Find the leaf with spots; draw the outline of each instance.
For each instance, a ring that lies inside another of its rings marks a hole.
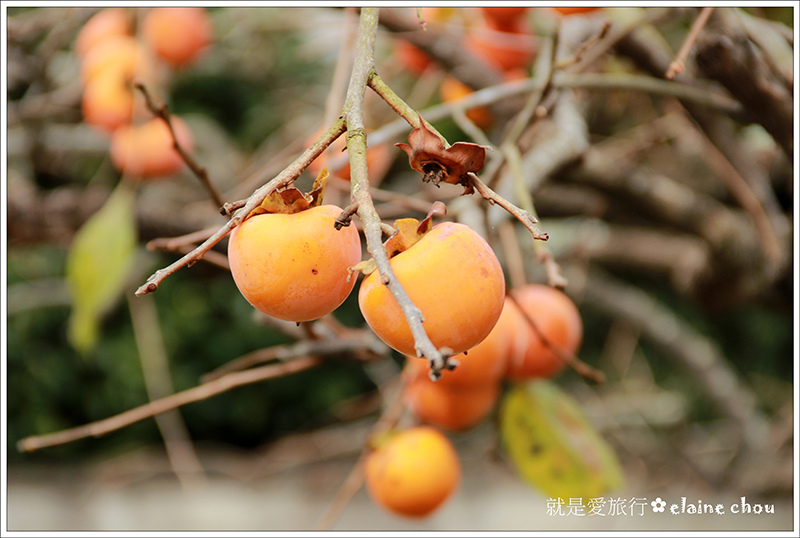
[[[559,389],[558,385],[546,380],[537,380],[524,385],[517,385],[505,396],[500,409],[500,431],[504,448],[521,477],[550,497],[589,499],[602,496],[609,491],[621,487],[623,483],[623,475],[617,458],[613,450],[596,431],[584,415],[576,401]]]

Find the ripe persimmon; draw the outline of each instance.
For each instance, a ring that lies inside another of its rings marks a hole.
[[[355,277],[351,277],[348,268],[358,263],[361,257],[359,233],[353,225],[336,230],[334,224],[342,209],[333,205],[320,205],[294,213],[267,213],[250,216],[232,231],[229,242],[228,255],[232,274],[237,287],[250,304],[261,312],[279,319],[298,322],[317,319],[335,310],[347,297],[355,285]]]
[[[101,10],[88,19],[79,32],[76,40],[75,49],[78,56],[82,58],[97,44],[109,37],[114,36],[131,36],[131,15],[127,9],[119,7],[113,8],[106,8]]]
[[[365,464],[365,480],[367,491],[375,503],[396,514],[419,518],[428,516],[443,504],[461,484],[461,467],[456,450],[446,436],[434,428],[427,426],[418,426],[392,435],[367,456]]]
[[[536,331],[528,321],[529,338],[524,355],[518,355],[509,359],[506,377],[513,380],[519,380],[542,377],[553,377],[562,371],[567,364],[551,346],[570,354],[578,351],[583,335],[583,327],[579,311],[571,299],[564,293],[550,286],[539,284],[529,284],[511,292],[522,310],[535,324]]]
[[[466,225],[452,222],[444,222],[434,226],[408,248],[390,258],[390,264],[398,280],[414,304],[421,310],[424,321],[423,326],[432,343],[438,348],[447,347],[457,354],[472,348],[488,336],[501,314],[505,291],[505,281],[502,268],[490,246],[480,235]],[[363,278],[359,293],[359,306],[368,324],[379,337],[391,347],[406,355],[417,356],[414,339],[401,308],[387,287],[382,282],[378,271],[374,271]]]
[[[434,382],[426,374],[409,381],[404,388],[403,395],[406,404],[416,417],[423,422],[452,431],[463,431],[473,427],[485,419],[494,407],[499,397],[501,385],[499,379],[489,380],[485,383],[469,386],[442,385],[439,381]],[[441,379],[448,377],[446,372]]]
[[[152,48],[156,55],[174,67],[179,67],[197,60],[205,51],[213,39],[213,28],[206,9],[202,7],[154,7],[147,12],[142,21],[142,33],[145,40]]]
[[[117,169],[132,177],[143,179],[164,177],[174,174],[180,170],[184,164],[182,157],[174,148],[172,135],[165,121],[160,118],[153,118],[141,124],[128,124],[118,127],[112,134],[110,150],[112,161]],[[177,139],[183,150],[192,151],[193,139],[190,129],[182,119],[172,115],[171,122]]]

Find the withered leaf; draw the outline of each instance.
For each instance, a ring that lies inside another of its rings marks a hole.
[[[265,198],[263,202],[250,213],[247,218],[260,214],[271,213],[293,214],[321,205],[328,174],[327,168],[323,168],[319,173],[313,184],[311,192],[304,193],[292,185],[286,187],[272,192]]]
[[[407,144],[398,142],[396,146],[405,151],[409,158],[410,166],[415,170],[423,174],[423,181],[430,182],[438,186],[440,182],[464,185],[466,194],[472,192],[471,182],[467,173],[480,171],[485,164],[486,146],[465,142],[457,142],[447,149],[437,134],[430,129],[420,115],[420,127],[413,129],[409,135]]]

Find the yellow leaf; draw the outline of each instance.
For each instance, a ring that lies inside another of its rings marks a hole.
[[[547,380],[539,380],[523,385],[516,385],[504,398],[500,411],[500,427],[503,446],[521,477],[550,497],[589,499],[605,495],[608,491],[621,487],[623,483],[623,474],[616,456],[612,449],[596,431],[585,417],[576,401],[559,389],[557,385]]]
[[[68,327],[68,340],[79,352],[86,353],[95,345],[99,331],[100,317],[122,292],[136,249],[135,195],[126,185],[120,184],[101,208],[83,225],[74,238],[66,263],[66,278],[73,303],[73,308]]]

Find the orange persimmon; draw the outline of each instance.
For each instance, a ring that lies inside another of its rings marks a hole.
[[[83,26],[78,34],[75,45],[75,49],[79,57],[83,58],[97,44],[109,37],[116,36],[130,36],[131,32],[132,20],[131,15],[127,9],[120,7],[102,9],[91,17]]]
[[[347,297],[354,287],[356,279],[347,269],[358,263],[361,257],[361,247],[358,230],[352,225],[338,230],[333,226],[342,209],[334,205],[320,205],[294,213],[269,213],[250,216],[232,231],[229,242],[228,255],[232,274],[237,287],[250,304],[261,312],[279,319],[298,322],[317,319],[335,310]]]
[[[552,347],[567,353],[575,353],[579,348],[583,334],[583,327],[579,311],[571,299],[564,293],[550,286],[539,284],[529,284],[512,291],[512,295],[524,313],[523,317],[528,323],[528,342],[524,354],[517,355],[509,359],[506,375],[509,379],[518,380],[542,377],[553,377],[565,369],[566,363]],[[534,322],[536,329],[530,324],[525,315]]]
[[[456,450],[446,436],[432,427],[418,426],[392,435],[367,456],[365,464],[365,482],[368,493],[375,503],[396,514],[419,518],[428,516],[442,505],[461,484],[461,467]]]
[[[410,381],[404,388],[403,397],[408,407],[420,421],[452,431],[463,431],[473,427],[485,419],[494,407],[499,398],[501,385],[499,379],[492,380],[485,383],[471,386],[457,386],[445,385],[433,381],[425,374]],[[448,375],[445,371],[442,380]]]
[[[132,177],[143,179],[165,177],[176,173],[183,167],[184,161],[173,145],[173,137],[165,121],[160,118],[153,118],[141,124],[128,124],[118,127],[112,134],[110,150],[112,161],[117,169]],[[183,149],[191,151],[194,143],[190,129],[182,119],[172,115],[171,121],[177,140]]]
[[[202,56],[212,41],[213,37],[213,28],[208,13],[204,7],[154,7],[147,12],[142,21],[142,34],[147,43],[151,46],[156,55],[174,67],[179,67],[195,61]]]
[[[500,317],[504,301],[505,283],[502,267],[488,243],[472,229],[461,223],[445,222],[434,226],[416,242],[390,259],[390,263],[397,278],[414,304],[421,310],[424,321],[423,326],[432,343],[438,348],[447,347],[457,354],[472,348],[486,338]],[[359,293],[359,306],[369,326],[388,345],[406,355],[417,356],[414,339],[401,308],[387,287],[382,282],[378,271],[374,271],[363,278]]]

